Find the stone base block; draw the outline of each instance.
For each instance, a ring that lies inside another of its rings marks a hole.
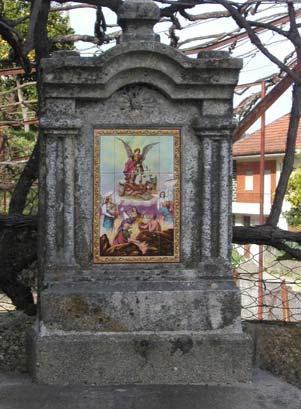
[[[34,333],[31,337],[31,366],[34,379],[39,383],[52,384],[189,384],[246,382],[251,380],[251,346],[250,339],[242,333],[224,334],[220,333],[180,332],[162,332],[158,333],[150,332],[124,333],[75,333],[50,334],[44,335]]]
[[[236,287],[224,288],[218,283],[214,289],[202,288],[168,289],[147,288],[144,283],[144,288],[127,290],[107,288],[103,283],[99,289],[85,286],[66,288],[52,288],[42,291],[40,297],[40,306],[43,322],[48,330],[55,330],[99,333],[116,332],[136,332],[145,331],[149,332],[174,331],[191,331],[226,330],[230,332],[240,329],[240,293]],[[124,288],[129,288],[129,284],[124,284]]]

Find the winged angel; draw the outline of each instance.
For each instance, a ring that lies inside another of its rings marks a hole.
[[[123,139],[118,138],[122,143],[125,149],[128,159],[125,164],[123,172],[125,176],[125,181],[128,183],[132,183],[134,184],[138,175],[144,175],[144,169],[143,162],[145,161],[147,153],[159,142],[152,143],[147,145],[143,148],[142,153],[140,148],[135,148],[133,151],[129,144],[122,140]]]

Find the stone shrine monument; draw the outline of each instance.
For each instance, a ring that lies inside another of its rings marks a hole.
[[[158,6],[149,0],[126,0],[119,9],[118,18],[123,31],[119,44],[98,57],[82,58],[75,52],[59,52],[42,62],[41,76],[44,105],[40,123],[44,136],[41,143],[40,190],[40,241],[39,316],[30,341],[32,374],[36,382],[71,384],[178,384],[210,382],[244,382],[250,379],[250,346],[248,338],[242,333],[240,318],[240,294],[232,279],[231,262],[231,173],[232,98],[241,65],[241,60],[229,58],[226,52],[203,52],[195,59],[188,58],[179,51],[159,42],[152,29],[161,16]]]

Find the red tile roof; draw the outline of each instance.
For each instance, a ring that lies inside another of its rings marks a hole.
[[[287,132],[289,123],[290,114],[286,114],[276,120],[265,127],[265,154],[280,153],[285,153]],[[255,132],[234,143],[233,148],[233,156],[243,156],[260,154],[260,134],[261,132],[260,129]],[[298,132],[296,148],[301,148],[301,120],[300,122]]]

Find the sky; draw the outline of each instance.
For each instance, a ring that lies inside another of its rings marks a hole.
[[[123,171],[128,158],[126,151],[121,140],[127,143],[133,152],[138,147],[143,154],[143,148],[150,144],[154,144],[147,153],[143,164],[145,175],[149,175],[156,176],[158,180],[158,187],[161,191],[164,187],[165,180],[173,179],[174,166],[173,161],[174,155],[173,151],[174,145],[173,135],[126,135],[128,136],[100,135],[100,173],[102,176],[101,191],[101,195],[104,196],[110,191],[114,192],[119,182],[124,180],[124,176]]]
[[[232,56],[237,57],[244,58],[244,67],[240,74],[239,84],[247,83],[280,71],[275,65],[252,46],[247,40],[237,46]],[[209,36],[210,34],[229,32],[236,28],[235,23],[229,18],[225,18],[215,21],[209,21],[192,24],[191,23],[182,31],[176,33],[180,36],[180,42],[191,38]],[[77,34],[86,34],[93,35],[94,29],[95,13],[95,9],[77,9],[69,12],[71,25]],[[266,122],[267,124],[290,111],[291,103],[291,87],[266,111]],[[264,43],[271,43],[269,48],[277,57],[282,58],[288,54],[292,49],[291,45],[287,41],[283,41],[277,34],[267,32],[260,37]],[[98,49],[90,43],[77,42],[77,47],[83,56],[87,56],[102,53],[108,46]],[[160,34],[161,42],[168,44],[168,23],[160,23],[155,26],[155,31]],[[195,8],[191,13],[201,13],[216,10],[216,6],[204,5]],[[104,9],[106,17],[107,23],[112,25],[116,24],[116,15],[108,9]],[[240,96],[235,96],[234,101],[234,106],[249,94],[260,90],[260,86],[252,87],[252,90]],[[281,5],[270,7],[265,13],[279,13],[284,10]],[[203,41],[209,41],[204,39],[199,39],[194,42],[181,46],[188,47],[199,44]],[[259,120],[249,129],[248,133],[257,129],[261,125]],[[251,57],[245,58],[245,54],[252,48],[255,50]],[[108,31],[116,31],[119,27],[112,27]],[[183,25],[187,25],[186,21],[182,20]]]

